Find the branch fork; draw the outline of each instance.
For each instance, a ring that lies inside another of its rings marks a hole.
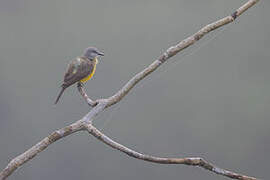
[[[203,37],[203,36],[216,29],[232,22],[244,12],[255,4],[260,0],[248,0],[245,4],[238,9],[231,15],[207,25],[197,32],[174,46],[171,47],[166,51],[156,60],[142,71],[137,74],[132,78],[117,92],[113,96],[104,99],[100,99],[93,101],[87,94],[82,84],[78,82],[77,86],[78,90],[87,103],[92,109],[81,119],[65,127],[55,131],[26,151],[9,162],[7,166],[0,172],[0,180],[4,180],[18,168],[44,150],[51,144],[62,138],[78,131],[86,131],[105,144],[126,154],[131,157],[154,163],[165,164],[182,164],[192,166],[198,166],[214,173],[220,175],[233,179],[244,180],[256,180],[256,178],[236,173],[222,169],[214,165],[199,157],[177,158],[171,158],[157,157],[140,153],[116,142],[101,132],[92,125],[93,118],[110,106],[119,102],[122,98],[126,96],[131,89],[139,82],[154,71],[171,57],[175,55],[184,49],[190,46]]]

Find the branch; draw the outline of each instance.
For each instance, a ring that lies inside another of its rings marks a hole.
[[[85,100],[89,106],[93,107],[97,105],[97,102],[92,100],[93,99],[90,99],[86,92],[82,83],[78,82],[77,85],[78,90],[81,95]]]
[[[84,126],[88,132],[99,140],[113,148],[118,150],[134,158],[136,158],[142,160],[160,164],[182,164],[192,166],[199,166],[205,169],[213,172],[219,175],[222,175],[228,177],[232,179],[247,180],[256,180],[256,178],[243,175],[239,174],[226,170],[220,168],[206,161],[202,158],[198,157],[182,158],[169,158],[157,157],[140,153],[126,147],[125,146],[114,141],[102,133],[90,123],[85,123]]]
[[[83,87],[78,83],[78,89],[83,98],[85,99],[89,106],[93,107],[83,118],[70,125],[56,131],[52,133],[41,141],[22,154],[16,157],[12,160],[9,163],[0,173],[0,180],[4,180],[18,168],[44,150],[51,144],[56,141],[75,132],[85,130],[94,136],[99,140],[113,148],[121,151],[132,157],[150,162],[164,164],[182,164],[195,166],[199,166],[214,173],[234,179],[245,180],[255,180],[256,178],[246,176],[232,172],[219,168],[200,158],[166,158],[156,157],[139,153],[124,146],[114,141],[102,133],[92,125],[91,121],[97,115],[107,108],[118,102],[139,82],[165,62],[171,57],[175,55],[184,49],[190,46],[210,32],[218,28],[234,21],[240,15],[259,1],[260,0],[250,0],[238,9],[231,15],[207,25],[196,33],[175,45],[171,47],[156,60],[146,68],[131,79],[116,93],[111,97],[104,99],[99,99],[95,101],[91,100],[87,95]]]
[[[161,65],[165,62],[171,57],[175,55],[181,51],[195,43],[195,42],[199,40],[205,35],[214,30],[232,22],[244,12],[251,7],[256,4],[260,0],[249,0],[249,1],[238,9],[231,15],[212,23],[207,25],[200,30],[196,33],[189,37],[183,40],[179,43],[176,45],[171,47],[165,52],[156,60],[150,65],[142,71],[134,76],[133,78],[129,80],[127,84],[114,95],[109,98],[108,97],[109,102],[108,106],[110,106],[120,101],[137,83],[159,67]]]
[[[62,138],[75,132],[79,131],[83,129],[83,124],[81,120],[78,121],[70,125],[56,131],[55,131],[35,145],[22,154],[18,156],[12,160],[10,162],[6,167],[6,168],[1,171],[0,174],[0,179],[3,180],[5,179],[11,174],[19,167],[36,156],[39,153],[46,149],[49,145]]]

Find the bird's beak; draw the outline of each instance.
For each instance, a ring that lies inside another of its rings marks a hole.
[[[99,51],[97,54],[100,56],[104,56],[104,53]]]

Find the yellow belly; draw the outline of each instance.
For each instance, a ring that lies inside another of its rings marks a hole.
[[[97,62],[96,62],[93,69],[92,73],[90,74],[86,77],[81,80],[79,81],[83,83],[84,83],[91,79],[94,74],[96,70],[96,66]],[[97,61],[97,60],[96,59],[96,61]]]

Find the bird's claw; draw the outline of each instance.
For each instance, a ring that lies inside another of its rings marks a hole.
[[[77,87],[84,87],[84,84],[80,82],[78,82],[77,85]]]

